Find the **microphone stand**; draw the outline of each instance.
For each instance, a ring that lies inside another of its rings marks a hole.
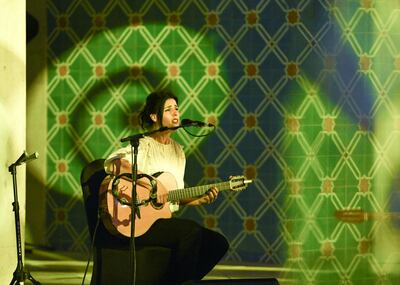
[[[13,274],[13,278],[10,285],[17,284],[24,284],[26,279],[30,280],[33,284],[37,285],[41,285],[41,283],[35,280],[31,275],[28,270],[24,270],[23,260],[22,256],[21,235],[20,223],[19,208],[17,187],[16,170],[17,166],[29,161],[29,160],[38,158],[36,153],[32,156],[28,156],[25,151],[18,159],[17,161],[9,166],[9,171],[12,175],[13,180],[14,200],[12,204],[15,217],[16,240],[17,250],[17,265],[16,269]]]
[[[121,139],[120,141],[123,142],[129,141],[131,146],[131,159],[132,163],[131,167],[132,171],[131,178],[132,176],[131,211],[131,224],[130,247],[130,268],[132,269],[132,273],[130,276],[130,280],[129,284],[135,285],[136,281],[136,259],[135,236],[134,237],[135,229],[135,225],[136,215],[139,219],[141,218],[140,214],[139,203],[137,199],[137,174],[138,170],[137,163],[138,148],[139,144],[139,140],[144,137],[155,133],[164,131],[169,130],[175,130],[183,126],[171,127],[173,128],[166,127],[162,127],[156,130],[139,134],[138,134]]]

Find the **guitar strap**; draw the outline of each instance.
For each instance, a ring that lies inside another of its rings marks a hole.
[[[158,171],[160,172],[157,172],[153,174],[152,175],[152,176],[157,178],[159,176],[164,172],[162,171]]]

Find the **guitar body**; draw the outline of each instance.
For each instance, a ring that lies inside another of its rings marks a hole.
[[[131,237],[131,209],[130,205],[123,205],[117,197],[126,199],[127,202],[131,203],[132,183],[130,179],[126,178],[119,178],[119,183],[117,184],[113,194],[113,177],[107,176],[103,181],[100,187],[99,200],[101,210],[101,218],[107,230],[116,235],[122,235],[127,237]],[[169,202],[161,205],[149,200],[152,189],[150,181],[144,177],[137,180],[136,189],[137,187],[137,199],[139,204],[144,201],[149,201],[149,202],[139,206],[140,217],[136,216],[135,223],[134,236],[137,237],[144,234],[152,225],[157,220],[163,218],[171,218],[172,214],[169,206]],[[176,181],[174,176],[170,173],[164,171],[157,179],[157,184],[162,184],[167,190],[176,188]]]
[[[231,190],[237,192],[246,188],[252,181],[247,179],[243,176],[234,176],[230,177],[229,181],[213,184],[192,187],[181,189],[176,189],[177,184],[175,177],[170,173],[164,172],[156,178],[145,174],[139,174],[136,185],[137,199],[139,214],[135,218],[134,237],[142,236],[158,219],[163,219],[171,218],[172,214],[170,208],[170,203],[160,204],[156,204],[156,189],[165,188],[168,194],[167,201],[179,201],[191,198],[200,197],[206,193],[212,187],[218,187],[219,191],[226,190]],[[99,206],[101,210],[101,218],[105,226],[109,232],[116,235],[131,236],[131,208],[132,182],[129,174],[122,174],[116,177],[108,176],[103,180],[99,190]]]

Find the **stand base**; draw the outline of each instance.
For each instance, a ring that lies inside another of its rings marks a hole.
[[[32,276],[29,271],[26,271],[22,269],[20,270],[18,270],[14,271],[13,276],[13,278],[10,284],[11,285],[17,284],[16,285],[24,284],[26,280],[32,281],[31,282],[32,284],[37,285],[41,285],[41,283],[35,280]]]

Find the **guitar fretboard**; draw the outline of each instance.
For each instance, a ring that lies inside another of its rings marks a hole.
[[[185,199],[197,197],[202,195],[206,193],[210,188],[214,187],[218,187],[219,191],[228,190],[230,189],[230,182],[222,182],[220,183],[210,184],[206,185],[196,186],[187,188],[179,189],[172,190],[168,192],[168,198],[167,198],[169,202],[176,202]]]

